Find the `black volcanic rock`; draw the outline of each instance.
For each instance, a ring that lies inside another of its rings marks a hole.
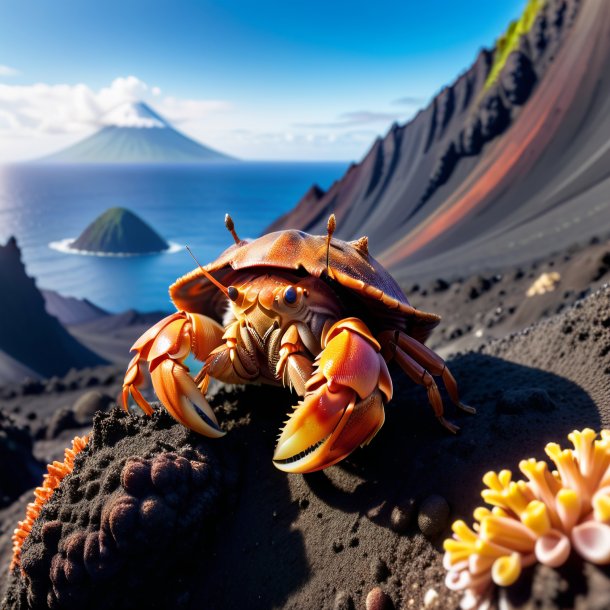
[[[510,112],[503,100],[498,86],[494,86],[488,91],[483,100],[480,107],[479,114],[481,121],[482,133],[484,140],[490,140],[500,135],[506,130],[510,123]]]
[[[0,508],[4,508],[25,491],[39,485],[44,471],[43,466],[33,455],[33,442],[29,430],[24,426],[19,424],[8,414],[0,409],[0,460],[4,467],[0,468]]]
[[[95,253],[118,254],[144,254],[164,251],[169,248],[168,243],[162,238],[147,224],[132,212],[124,208],[116,207],[107,210],[88,226],[78,238],[69,245],[73,249]]]
[[[476,116],[467,120],[464,128],[460,135],[460,151],[464,156],[473,155],[477,155],[481,150],[484,143],[480,118]]]
[[[45,308],[45,302],[33,279],[27,276],[16,240],[12,237],[5,246],[0,246],[0,292],[3,296],[0,300],[0,350],[11,359],[26,366],[40,376],[47,377],[55,375],[62,376],[72,368],[78,369],[107,363],[103,359],[82,345],[68,333],[55,317],[48,314]],[[0,363],[3,363],[3,356],[0,352]],[[21,381],[12,377],[9,381]],[[5,377],[9,374],[3,368]]]
[[[500,78],[503,89],[509,101],[518,105],[523,104],[528,98],[536,82],[536,74],[533,69],[531,59],[519,51],[515,51],[509,55],[505,68]]]

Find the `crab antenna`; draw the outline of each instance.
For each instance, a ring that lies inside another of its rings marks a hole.
[[[330,245],[332,236],[336,228],[336,218],[334,213],[330,215],[327,224],[327,241],[326,262],[327,272],[330,276],[330,266],[329,262],[330,256]]]
[[[229,213],[225,214],[225,225],[227,229],[231,234],[236,244],[240,244],[242,242],[241,241],[237,235],[234,227],[234,223]]]
[[[229,292],[227,288],[219,282],[207,271],[203,268],[192,252],[187,244],[186,249],[190,255],[194,260],[206,278],[212,282],[227,298],[230,298]]]

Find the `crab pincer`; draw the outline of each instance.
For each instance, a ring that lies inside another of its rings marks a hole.
[[[298,404],[283,429],[275,450],[274,463],[279,469],[289,472],[310,472],[325,468],[341,460],[359,446],[367,445],[384,423],[384,404],[392,398],[392,382],[385,361],[380,353],[380,346],[366,325],[358,318],[346,318],[332,325],[322,338],[323,349],[318,356],[314,373],[306,384],[306,391],[303,401]]]
[[[220,428],[213,412],[204,395],[208,381],[207,375],[198,386],[183,361],[191,353],[203,361],[214,348],[221,344],[224,330],[217,322],[203,315],[183,312],[177,312],[163,319],[141,336],[131,348],[136,353],[129,365],[125,375],[122,394],[123,407],[127,410],[129,394],[147,415],[152,414],[152,408],[139,390],[146,382],[146,365],[147,365],[155,392],[168,411],[177,421],[203,435],[210,437],[219,437],[225,434]]]

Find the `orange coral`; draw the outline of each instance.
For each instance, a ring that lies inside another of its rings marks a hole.
[[[558,469],[551,472],[546,462],[530,459],[520,461],[519,468],[528,480],[512,481],[511,471],[489,472],[482,478],[488,489],[482,490],[482,498],[494,508],[478,507],[474,512],[475,523],[472,530],[460,519],[452,525],[454,537],[444,541],[445,555],[443,561],[448,572],[446,582],[449,589],[465,591],[462,608],[480,607],[491,592],[492,583],[501,586],[512,585],[523,569],[537,561],[554,568],[564,563],[574,548],[586,561],[597,564],[610,564],[610,430],[601,430],[601,441],[594,430],[584,429],[567,435],[575,449],[562,449],[555,443],[546,444],[545,451]]]
[[[35,521],[43,507],[65,476],[72,472],[76,455],[86,447],[89,437],[75,437],[72,442],[72,447],[65,449],[64,462],[55,461],[47,466],[48,473],[44,475],[42,486],[36,488],[34,492],[35,500],[27,505],[26,517],[23,521],[19,521],[12,537],[13,545],[13,556],[10,568],[11,570],[20,565],[21,549],[24,541],[29,534]]]

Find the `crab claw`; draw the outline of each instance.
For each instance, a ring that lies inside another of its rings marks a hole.
[[[162,403],[171,415],[182,424],[203,435],[210,437],[219,437],[225,434],[220,428],[215,416],[203,393],[207,384],[207,375],[199,386],[189,374],[189,369],[181,362],[192,352],[200,360],[205,360],[211,351],[221,343],[223,331],[222,327],[214,321],[202,315],[179,312],[165,318],[143,334],[131,348],[137,352],[129,365],[124,380],[122,397],[123,407],[127,409],[129,394],[148,416],[152,414],[152,409],[138,388],[144,384],[146,364],[150,373],[154,390]]]
[[[369,443],[384,423],[384,403],[390,400],[392,395],[392,383],[385,361],[380,353],[380,346],[364,323],[356,318],[347,318],[336,323],[328,331],[323,339],[324,348],[317,360],[317,367],[307,384],[304,400],[297,405],[282,431],[273,458],[276,467],[287,472],[311,472],[328,467],[343,459],[355,449]]]

